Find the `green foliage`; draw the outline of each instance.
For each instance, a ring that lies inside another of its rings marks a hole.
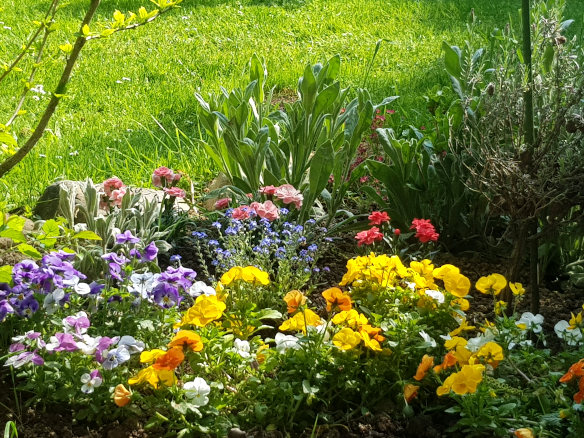
[[[291,103],[285,103],[283,109],[269,113],[271,109],[270,100],[258,100],[265,94],[263,86],[267,73],[257,56],[253,57],[250,63],[250,82],[244,91],[237,89],[214,96],[207,102],[197,93],[201,120],[209,139],[201,142],[208,154],[225,173],[235,187],[246,192],[256,192],[261,186],[288,183],[303,192],[304,200],[299,216],[301,220],[306,220],[319,196],[323,194],[329,223],[337,215],[349,187],[359,176],[358,172],[351,173],[351,166],[363,135],[371,124],[374,110],[395,101],[396,97],[386,98],[380,105],[374,106],[367,91],[357,90],[358,97],[347,103],[348,89],[342,89],[337,78],[340,72],[340,58],[337,54],[324,64],[307,65],[298,83],[299,99]],[[331,192],[324,191],[331,174],[334,179]]]

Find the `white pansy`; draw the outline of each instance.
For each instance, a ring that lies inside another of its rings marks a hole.
[[[277,333],[275,337],[276,349],[280,354],[284,354],[288,349],[299,349],[302,347],[298,343],[298,338],[294,336],[290,335],[286,335],[282,333]]]
[[[244,358],[246,358],[250,357],[250,345],[248,341],[241,340],[239,339],[235,339],[234,344],[234,351],[240,356]]]
[[[515,324],[520,328],[526,327],[526,330],[531,330],[535,333],[539,333],[543,330],[542,325],[545,318],[540,314],[535,315],[530,312],[524,312],[519,319]]]
[[[52,315],[59,307],[59,303],[65,296],[63,289],[57,288],[53,292],[46,295],[43,304],[43,308],[47,314]]]
[[[81,376],[81,381],[83,384],[81,388],[81,392],[88,394],[93,393],[95,387],[99,387],[102,383],[102,378],[98,376],[96,376],[92,378],[89,374],[86,373]]]
[[[147,272],[142,274],[135,273],[130,276],[130,280],[133,284],[128,286],[128,292],[137,294],[141,298],[146,299],[151,291],[153,290],[156,281],[158,277],[156,274],[156,277],[153,273]]]
[[[487,329],[484,334],[475,337],[468,340],[466,347],[469,351],[474,352],[478,351],[480,348],[489,342],[493,342],[495,340],[495,336],[493,332],[489,329]]]
[[[188,292],[191,297],[197,297],[203,294],[208,296],[215,295],[216,295],[216,292],[214,288],[210,286],[208,286],[205,282],[201,281],[197,281],[189,288]]]
[[[439,291],[435,290],[426,290],[425,293],[428,296],[439,303],[440,304],[444,303],[445,299],[445,297],[443,293]]]
[[[91,355],[95,354],[96,350],[99,345],[99,340],[100,342],[101,337],[94,338],[86,334],[82,334],[82,340],[75,343],[82,353],[86,355]]]
[[[575,346],[581,344],[582,338],[582,331],[578,328],[570,329],[569,321],[561,320],[555,325],[554,330],[558,337],[566,341],[569,346]]]
[[[435,348],[437,345],[436,341],[429,335],[424,331],[422,329],[419,334],[424,340],[424,347],[429,348]]]
[[[204,379],[200,377],[197,377],[192,381],[184,383],[183,388],[185,392],[186,397],[189,398],[191,403],[196,406],[205,406],[209,401],[208,396],[210,392],[210,387]]]
[[[73,288],[76,293],[83,296],[83,295],[87,295],[91,292],[90,286],[86,283],[80,282],[73,287]]]

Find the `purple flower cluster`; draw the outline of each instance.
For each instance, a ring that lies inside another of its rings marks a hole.
[[[70,293],[65,293],[65,290],[72,290],[79,294],[89,293],[89,286],[81,281],[87,277],[73,267],[71,260],[75,258],[75,254],[59,251],[44,256],[41,260],[40,265],[30,260],[25,260],[14,265],[12,272],[13,287],[6,284],[0,284],[0,322],[4,321],[8,314],[15,314],[22,317],[31,317],[39,308],[39,303],[35,297],[35,293],[52,296],[49,300],[61,306],[69,300]],[[55,291],[59,291],[56,297],[52,295]]]
[[[100,363],[105,370],[110,370],[129,360],[131,355],[142,352],[145,346],[143,342],[137,340],[131,336],[113,337],[101,336],[93,337],[87,334],[87,330],[90,326],[89,318],[85,312],[80,312],[62,319],[63,331],[55,333],[46,343],[41,337],[41,333],[30,331],[21,336],[12,338],[13,343],[9,348],[9,353],[13,353],[3,365],[18,368],[28,363],[36,365],[44,365],[44,359],[36,352],[43,350],[50,354],[66,352],[77,352],[89,356],[93,356],[96,362]]]
[[[112,252],[102,255],[101,258],[108,263],[109,274],[112,279],[122,282],[126,276],[125,267],[131,263],[146,263],[155,261],[158,254],[158,249],[155,243],[151,242],[147,245],[141,247],[141,240],[132,235],[131,231],[127,230],[123,233],[116,235],[116,243],[124,246],[117,252]],[[129,248],[129,252],[125,250]]]
[[[178,267],[170,266],[160,274],[153,274],[149,272],[141,273],[133,273],[130,277],[131,284],[127,286],[129,292],[137,298],[138,302],[143,299],[152,302],[165,309],[171,308],[179,305],[183,298],[183,295],[187,296],[190,289],[196,277],[196,272],[191,269],[183,267],[179,265]]]

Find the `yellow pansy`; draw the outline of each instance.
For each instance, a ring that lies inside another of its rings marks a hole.
[[[437,390],[437,394],[440,396],[448,394],[451,391],[459,395],[462,395],[476,392],[478,385],[482,380],[485,369],[483,365],[477,364],[479,365],[464,365],[460,372],[451,374]]]
[[[370,350],[379,352],[383,350],[382,349],[378,340],[370,337],[368,332],[365,330],[360,330],[359,333],[362,339],[365,346],[370,349]]]
[[[306,335],[306,328],[309,326],[317,327],[316,326],[322,325],[322,321],[320,317],[313,311],[309,309],[305,309],[304,311],[296,313],[293,317],[286,320],[280,325],[279,330],[286,331],[300,331]]]
[[[143,351],[140,355],[140,362],[143,363],[151,363],[155,362],[157,358],[167,353],[166,352],[166,351],[159,349],[152,349],[154,350],[147,351]]]
[[[495,364],[504,359],[503,350],[501,346],[494,342],[488,342],[480,348],[476,354],[477,358],[484,358],[486,362],[492,365],[497,365]]]
[[[449,264],[446,264],[442,266],[433,270],[433,274],[434,278],[440,279],[444,279],[445,276],[450,273],[460,273],[460,272],[459,268],[453,265]]]
[[[583,317],[582,316],[582,312],[580,312],[576,315],[573,314],[575,313],[571,313],[571,318],[569,322],[569,326],[568,329],[573,330],[581,326],[582,324]]]
[[[349,327],[354,329],[358,329],[362,326],[368,324],[369,322],[366,316],[358,312],[354,309],[347,311],[342,311],[333,317],[332,322],[337,325],[345,324]]]
[[[504,276],[500,274],[495,273],[485,277],[480,277],[475,286],[481,293],[488,294],[498,295],[507,285],[507,281]]]
[[[509,282],[509,286],[511,290],[514,295],[520,296],[524,295],[526,291],[525,290],[522,284],[518,282]]]
[[[433,278],[433,274],[434,266],[430,260],[426,259],[419,261],[412,261],[409,267],[422,276],[427,281],[428,287],[434,287]]]
[[[248,266],[242,269],[242,275],[241,279],[248,283],[264,285],[264,286],[269,284],[269,273],[265,272],[254,266]]]
[[[221,277],[220,283],[227,287],[237,280],[242,280],[251,284],[269,285],[269,274],[253,266],[241,267],[237,266],[232,268]]]
[[[154,389],[157,389],[160,383],[164,384],[166,386],[173,386],[176,382],[176,377],[173,370],[155,370],[152,365],[146,368],[141,370],[136,376],[132,377],[128,380],[129,385],[134,385],[148,382]]]
[[[334,335],[332,341],[335,346],[342,350],[349,350],[354,348],[360,344],[362,339],[359,333],[356,332],[349,328],[342,328],[338,333]]]
[[[464,311],[463,312],[467,311],[470,307],[470,303],[467,299],[463,298],[457,298],[450,303],[458,306],[460,310]]]
[[[200,327],[204,327],[210,322],[221,318],[226,307],[225,303],[223,302],[214,295],[209,296],[205,295],[201,295],[196,299],[195,304],[186,311],[180,323],[174,325],[174,329],[186,325],[194,325]]]
[[[449,335],[453,337],[456,336],[463,331],[468,331],[473,330],[477,327],[468,325],[466,319],[463,319],[458,328],[450,332]]]
[[[501,313],[505,311],[507,307],[507,303],[504,301],[500,300],[495,303],[494,312],[497,315],[501,315]]]
[[[449,270],[443,277],[444,285],[445,289],[450,293],[460,298],[462,298],[468,295],[471,285],[470,280],[465,276],[453,270]]]
[[[445,347],[447,350],[451,350],[455,349],[459,346],[465,347],[466,346],[468,341],[461,337],[455,336],[450,339],[445,341]]]
[[[466,346],[460,346],[459,344],[453,352],[454,356],[455,357],[457,362],[462,365],[467,364],[468,364],[472,357],[472,352],[465,347]]]

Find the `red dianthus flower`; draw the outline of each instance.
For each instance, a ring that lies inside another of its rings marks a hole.
[[[369,245],[375,242],[375,241],[379,241],[383,239],[383,235],[377,227],[372,227],[371,229],[357,233],[355,237],[358,241],[358,247],[364,244]]]
[[[436,231],[433,225],[431,224],[429,219],[413,219],[410,229],[415,229],[416,233],[415,237],[419,239],[420,242],[425,243],[431,241],[436,241],[440,235]]]

